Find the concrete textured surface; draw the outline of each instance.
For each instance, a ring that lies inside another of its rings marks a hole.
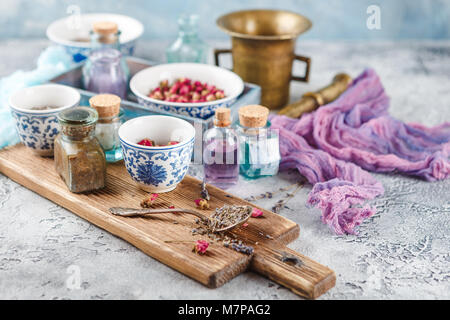
[[[21,186],[0,174],[0,299],[287,299],[300,299],[296,295],[269,280],[251,272],[244,273],[218,289],[209,289],[149,257],[124,241],[95,226]],[[409,177],[391,174],[376,174],[387,190],[384,195],[372,201],[378,213],[359,227],[359,236],[336,236],[320,221],[319,210],[304,207],[311,185],[301,189],[279,213],[301,225],[301,235],[290,247],[334,269],[337,277],[336,286],[319,299],[450,299],[450,180],[432,183]],[[312,75],[310,84],[292,84],[292,99],[299,97],[302,93],[326,85],[336,72],[345,71],[356,77],[365,67],[373,67],[378,73],[391,99],[391,114],[404,121],[433,125],[450,120],[450,42],[408,42],[386,43],[339,42],[318,42],[299,42],[298,52],[313,58]],[[49,43],[45,40],[21,41],[0,41],[0,76],[4,76],[19,68],[31,69],[39,52]],[[295,171],[253,182],[242,180],[229,192],[245,197],[279,189],[297,181],[300,177]],[[162,46],[152,42],[143,42],[136,55],[158,61],[162,60]],[[269,199],[258,200],[258,204],[270,210],[284,193]],[[189,173],[201,176],[201,168],[193,166]],[[228,43],[218,43],[219,47],[226,47]]]

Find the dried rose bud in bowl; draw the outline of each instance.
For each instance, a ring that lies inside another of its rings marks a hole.
[[[207,83],[203,83],[197,80],[192,80],[189,78],[179,78],[171,85],[167,79],[160,81],[159,86],[151,90],[147,97],[159,100],[173,102],[190,103],[209,102],[225,98],[224,90],[216,88],[216,86]],[[167,92],[170,94],[165,94]]]
[[[168,63],[153,66],[140,71],[135,74],[130,81],[130,89],[136,96],[139,104],[152,110],[168,112],[195,118],[206,119],[213,115],[215,111],[218,107],[231,107],[237,100],[244,90],[245,85],[241,78],[236,74],[229,70],[211,65],[198,63]],[[179,78],[181,74],[183,78]]]
[[[156,147],[169,146],[179,144],[179,142],[177,141],[170,141],[166,144],[159,144],[161,145],[154,143],[156,142],[152,140],[147,138],[145,138],[136,143],[139,145],[150,147]]]

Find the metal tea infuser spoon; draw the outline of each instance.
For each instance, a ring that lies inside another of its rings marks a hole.
[[[176,208],[168,209],[141,209],[118,207],[113,207],[109,209],[110,213],[118,216],[127,217],[140,217],[149,215],[153,214],[168,213],[185,213],[193,215],[208,223],[215,221],[214,220],[205,215],[194,210],[188,209]],[[249,206],[228,206],[230,208],[234,208],[236,211],[244,209],[245,211],[245,215],[243,215],[242,219],[236,222],[231,225],[216,229],[211,230],[217,232],[221,232],[230,230],[243,224],[248,221],[251,215],[253,208]],[[223,206],[219,210],[223,208],[227,206]]]

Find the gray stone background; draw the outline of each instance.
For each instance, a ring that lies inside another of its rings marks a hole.
[[[299,297],[269,280],[251,272],[244,273],[218,289],[209,289],[149,257],[124,241],[95,226],[21,186],[0,174],[0,299],[300,299]],[[359,235],[336,236],[320,220],[320,211],[304,207],[311,185],[302,188],[280,213],[300,225],[301,235],[290,247],[336,270],[337,285],[319,299],[450,299],[450,180],[431,183],[414,178],[398,175],[376,174],[386,189],[385,194],[372,201],[378,212],[359,227]],[[391,114],[404,121],[434,125],[450,120],[450,41],[382,42],[375,43],[306,41],[299,43],[297,52],[312,57],[313,63],[310,84],[292,84],[292,99],[298,98],[303,92],[321,87],[330,82],[334,74],[343,70],[355,77],[368,66],[377,71],[391,99]],[[49,44],[46,40],[10,40],[0,42],[0,78],[18,69],[33,69],[38,54]],[[292,172],[258,180],[257,184],[243,179],[229,192],[244,197],[276,190],[297,181],[300,175]],[[163,49],[167,43],[145,41],[139,45],[137,56],[163,62]],[[67,284],[71,271],[70,265],[80,270],[81,284],[80,289],[70,289]],[[270,199],[260,200],[257,204],[269,209],[285,194]],[[190,174],[201,177],[201,167],[191,166]],[[228,42],[216,43],[216,47],[228,47]]]

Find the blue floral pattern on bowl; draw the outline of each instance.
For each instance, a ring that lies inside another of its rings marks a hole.
[[[128,144],[121,139],[122,149],[126,168],[132,179],[138,183],[142,189],[151,192],[167,192],[173,190],[186,174],[190,164],[193,150],[194,138],[188,142],[163,148],[152,149],[143,147],[139,147]]]
[[[33,149],[38,153],[44,155],[53,155],[54,140],[59,131],[59,126],[56,114],[54,113],[42,114],[37,114],[23,113],[13,109],[10,109],[15,120],[17,131],[22,142],[28,147]]]
[[[205,119],[209,118],[214,114],[216,109],[220,107],[230,107],[237,99],[232,99],[225,102],[219,103],[206,105],[202,106],[186,107],[173,106],[165,104],[163,100],[161,103],[155,103],[149,100],[146,100],[138,96],[138,103],[152,110],[169,112],[173,114],[178,114],[196,118]]]

